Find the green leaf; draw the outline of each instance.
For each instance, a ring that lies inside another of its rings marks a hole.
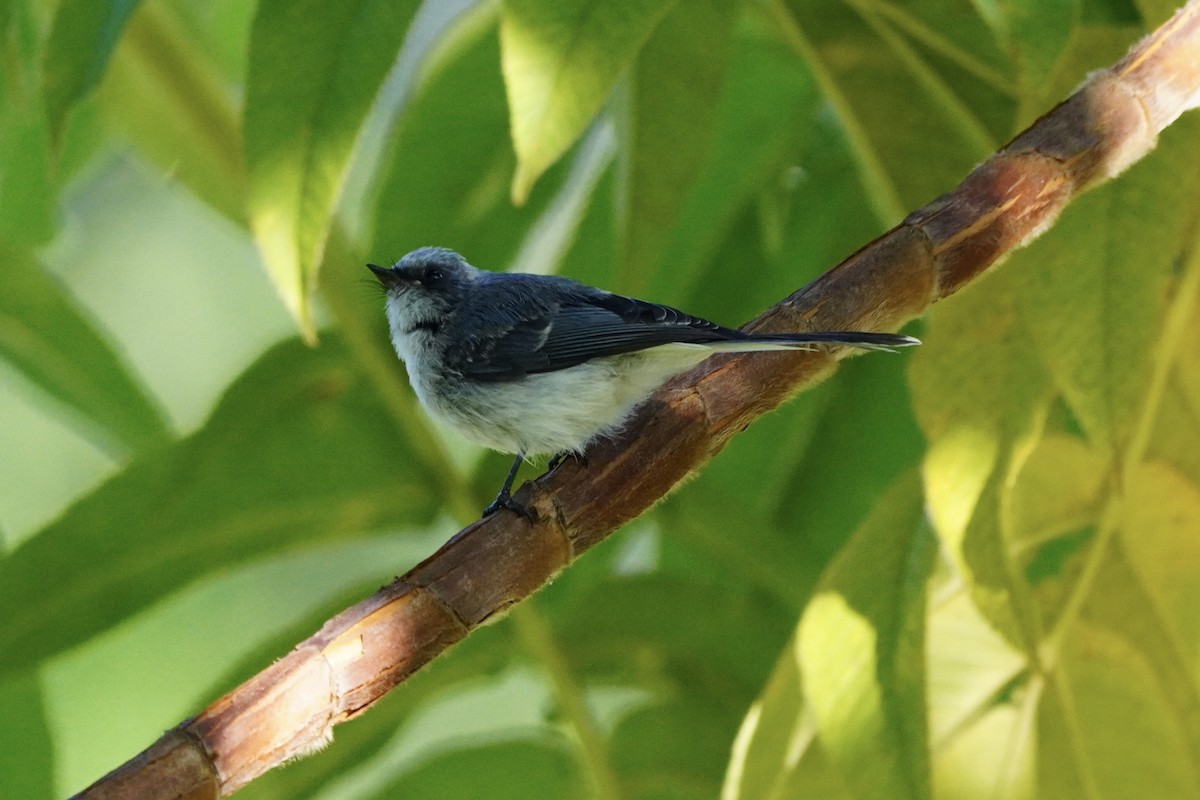
[[[1169,465],[1159,462],[1146,462],[1134,474],[1126,503],[1121,535],[1132,566],[1168,623],[1186,653],[1200,654],[1200,542],[1194,534],[1200,527],[1200,486]]]
[[[1038,636],[1023,586],[1010,567],[1008,533],[1001,528],[1000,509],[1009,472],[1021,466],[1014,460],[1016,448],[1034,445],[1053,394],[1049,379],[1030,352],[1016,307],[1017,289],[1025,279],[1019,264],[1011,263],[958,293],[952,302],[936,306],[929,315],[923,345],[910,359],[909,379],[916,413],[928,443],[923,472],[931,520],[982,612],[1012,642],[1033,650]]]
[[[696,180],[697,166],[707,158],[723,90],[737,5],[729,0],[693,0],[677,5],[661,22],[633,65],[622,143],[623,189],[621,197],[623,248],[619,289],[636,293],[647,284],[646,272],[656,262],[677,222],[685,200]]]
[[[885,227],[895,224],[908,210],[917,208],[957,184],[980,160],[978,133],[963,126],[963,110],[979,119],[996,142],[1011,134],[1010,99],[985,93],[977,80],[963,85],[963,69],[953,64],[922,62],[935,80],[955,88],[954,107],[945,103],[944,92],[931,91],[929,82],[912,79],[912,64],[845,4],[830,4],[814,0],[787,0],[787,12],[804,36],[811,41],[811,51],[798,49],[832,109],[854,159],[877,223]],[[949,11],[943,2],[931,13],[951,31],[970,30],[951,18],[969,16]],[[932,142],[936,142],[939,158],[929,159]],[[905,167],[920,163],[921,169]]]
[[[5,796],[25,800],[47,800],[56,796],[54,781],[54,743],[48,723],[40,679],[36,672],[30,671],[0,678],[0,708],[4,709],[4,724],[0,726],[0,774],[3,778]]]
[[[136,451],[167,442],[172,436],[157,404],[111,346],[56,281],[46,275],[34,258],[19,250],[0,248],[0,260],[5,290],[0,293],[0,354],[31,382],[71,411],[66,419],[111,449]]]
[[[153,162],[205,202],[243,228],[246,224],[246,179],[243,161],[240,112],[219,62],[194,35],[186,11],[161,3],[151,3],[132,19],[122,45],[115,54],[106,79],[96,94],[107,127],[135,145],[139,154]],[[238,40],[244,45],[244,33]]]
[[[49,133],[47,121],[32,109],[22,108],[12,103],[0,102],[0,187],[0,241],[32,246],[44,244],[54,236],[56,201],[49,152]]]
[[[1128,446],[1141,417],[1156,353],[1173,345],[1163,339],[1162,325],[1169,296],[1178,281],[1177,269],[1187,231],[1194,225],[1194,209],[1200,202],[1200,175],[1192,168],[1200,154],[1200,119],[1184,119],[1165,133],[1153,157],[1145,159],[1118,180],[1074,201],[1057,222],[1052,235],[1044,236],[1015,258],[1013,266],[1027,273],[1018,294],[1016,307],[1033,343],[1029,350],[1041,360],[1092,442],[1098,447],[1121,454]]]
[[[440,500],[436,480],[406,456],[405,444],[369,380],[356,371],[335,341],[313,352],[294,341],[275,347],[233,384],[206,425],[194,435],[139,460],[83,500],[0,563],[0,606],[6,610],[0,629],[0,670],[29,664],[83,641],[204,573],[305,542],[317,542],[382,527],[427,522]]]
[[[352,151],[371,105],[403,41],[405,31],[419,4],[416,0],[354,0],[333,4],[312,0],[262,0],[251,31],[244,120],[245,152],[250,184],[248,205],[252,229],[271,277],[307,340],[315,336],[310,305],[315,278]]]
[[[1045,102],[1049,81],[1078,24],[1083,4],[1080,0],[1005,0],[1002,4],[1004,11],[1004,31],[1012,57],[1017,66],[1019,91],[1025,110],[1038,114]],[[1020,122],[1027,122],[1023,114]]]
[[[518,162],[512,185],[513,202],[523,205],[536,181],[576,140],[591,121],[659,21],[669,11],[676,0],[610,0],[598,3],[587,0],[505,0],[501,20],[502,67],[511,115],[511,135]]]
[[[492,800],[524,800],[531,796],[570,799],[587,797],[574,759],[559,737],[544,736],[539,739],[521,739],[482,744],[436,755],[376,793],[363,796],[382,800],[403,796],[421,797],[430,800],[457,800],[468,797],[486,797]]]
[[[1106,629],[1080,622],[1067,641],[1064,656],[1069,662],[1064,680],[1069,698],[1068,727],[1079,734],[1078,749],[1094,790],[1101,790],[1104,798],[1200,797],[1200,780],[1194,758],[1195,748],[1188,746],[1186,731],[1180,727],[1177,712],[1154,675],[1158,667],[1124,638]]]
[[[926,798],[931,796],[925,698],[925,587],[936,550],[933,537],[921,526],[921,490],[914,474],[899,481],[877,501],[875,510],[827,570],[799,625],[794,657],[799,658],[806,696],[813,711],[823,747],[855,792],[865,797]]]
[[[101,80],[126,24],[141,0],[64,0],[58,5],[43,62],[43,88],[45,105],[53,140],[60,140],[69,113]]]
[[[506,129],[507,114],[503,83],[496,67],[499,57],[499,39],[495,27],[465,24],[451,34],[450,40],[402,114],[374,211],[374,239],[370,248],[377,258],[393,261],[412,248],[424,245],[451,246],[482,268],[503,271],[554,192],[561,178],[558,169],[540,183],[524,208],[513,207],[506,185],[515,163]]]
[[[811,228],[831,238],[842,237],[843,246],[827,257],[803,234],[799,235],[806,247],[783,258],[761,258],[753,251],[742,252],[744,217],[758,194],[795,188],[793,161],[803,162],[805,171],[837,160],[826,148],[812,154],[813,160],[793,153],[809,140],[820,115],[820,98],[807,72],[760,18],[752,16],[735,26],[726,87],[720,98],[707,157],[692,168],[697,174],[659,259],[643,282],[647,296],[673,302],[699,314],[709,313],[705,306],[736,315],[722,321],[728,324],[756,313],[819,271],[863,239],[854,236],[857,227],[843,218],[819,213],[829,201],[854,193],[841,190],[847,185],[815,180],[805,188],[820,187],[821,199]],[[712,281],[737,281],[737,291],[712,291]],[[736,257],[740,269],[729,269],[728,257]],[[762,236],[756,227],[751,236]]]
[[[915,475],[909,474],[893,484],[877,501],[874,510],[827,569],[766,689],[746,718],[726,779],[725,798],[790,797],[795,775],[816,735],[821,749],[853,797],[930,797],[925,710],[925,586],[933,561],[935,541],[921,525],[921,491]]]

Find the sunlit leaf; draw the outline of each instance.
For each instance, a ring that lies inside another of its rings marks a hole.
[[[333,4],[311,0],[264,0],[259,5],[251,33],[244,117],[245,154],[249,176],[249,209],[251,224],[269,273],[306,338],[314,337],[310,303],[315,277],[352,150],[370,106],[403,41],[405,31],[419,4],[416,0],[354,0]]]
[[[90,322],[58,283],[48,276],[33,258],[18,250],[4,248],[0,257],[5,290],[0,293],[0,356],[69,411],[63,418],[115,450],[137,450],[168,442],[171,434],[157,404],[99,330]]]
[[[930,797],[925,707],[925,586],[934,553],[934,540],[921,525],[921,494],[916,476],[909,475],[896,482],[879,500],[872,513],[826,570],[766,691],[752,709],[744,725],[726,783],[726,797],[780,797],[816,735],[822,749],[853,796]]]
[[[1200,486],[1162,462],[1145,463],[1135,474],[1126,505],[1122,533],[1129,559],[1161,612],[1170,623],[1185,650],[1193,659],[1200,656],[1200,539],[1194,533],[1200,529]]]
[[[74,106],[96,87],[105,73],[109,60],[127,22],[141,0],[64,0],[58,6],[44,59],[43,86],[46,110],[54,140],[60,139],[68,115]]]
[[[197,434],[138,460],[0,563],[0,606],[6,610],[0,629],[0,670],[30,664],[90,637],[202,574],[302,542],[314,542],[385,526],[426,521],[440,499],[432,477],[405,455],[405,443],[368,380],[356,371],[335,341],[313,352],[292,341],[272,350],[233,384],[207,424]],[[46,575],[55,575],[53,591],[46,590]]]
[[[1017,443],[1033,439],[1053,395],[1049,380],[1029,351],[1015,305],[1016,289],[1025,278],[1016,260],[956,295],[953,303],[936,306],[930,314],[923,345],[910,359],[909,377],[916,414],[928,441],[923,470],[930,515],[936,528],[984,615],[1013,642],[1032,649],[1037,639],[1024,591],[1009,567],[1008,547],[999,514],[1003,491]]]
[[[1067,713],[1069,727],[1079,736],[1077,746],[1084,762],[1088,784],[1103,788],[1104,797],[1134,799],[1148,797],[1192,797],[1200,795],[1200,773],[1169,697],[1164,694],[1154,676],[1155,664],[1116,633],[1087,624],[1078,624],[1067,645],[1064,683],[1071,698]]]
[[[1028,353],[1042,362],[1096,446],[1120,452],[1127,446],[1142,412],[1156,351],[1173,345],[1162,339],[1162,321],[1170,294],[1178,281],[1177,268],[1184,244],[1180,241],[1195,221],[1194,209],[1200,201],[1200,175],[1192,168],[1200,151],[1200,120],[1185,119],[1164,134],[1153,158],[1145,159],[1115,182],[1077,199],[1058,220],[1053,234],[1039,239],[1013,263],[1028,276],[1021,286],[1016,307],[1032,341]]]
[[[874,511],[827,570],[799,625],[794,657],[799,658],[805,694],[814,714],[823,748],[840,770],[848,786],[865,796],[926,798],[931,795],[925,706],[925,587],[935,550],[934,540],[921,525],[921,493],[916,475],[902,479],[880,497]]]
[[[501,25],[502,66],[511,114],[512,141],[517,155],[517,170],[512,182],[512,195],[517,204],[523,204],[535,182],[574,142],[592,120],[661,17],[668,12],[676,0],[613,0],[597,3],[586,0],[504,0]]]

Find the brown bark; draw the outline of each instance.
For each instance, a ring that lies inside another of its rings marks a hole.
[[[79,795],[86,798],[209,798],[226,796],[267,770],[321,746],[331,737],[333,726],[362,712],[398,683],[483,622],[529,595],[584,551],[649,507],[753,420],[835,369],[835,356],[825,353],[714,358],[661,389],[640,411],[625,437],[590,450],[586,467],[568,459],[558,470],[523,487],[516,498],[538,512],[536,524],[505,512],[473,524],[400,579],[332,619],[280,661],[225,696]],[[1076,193],[1120,172],[1152,149],[1158,133],[1183,112],[1200,104],[1200,0],[1194,0],[1109,70],[1096,73],[1080,89],[966,177],[960,187],[928,204],[817,280],[768,310],[750,326],[762,330],[845,329],[893,330],[970,282],[1009,251],[1044,231]]]

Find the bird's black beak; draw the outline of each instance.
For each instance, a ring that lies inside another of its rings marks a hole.
[[[374,274],[381,285],[386,289],[391,289],[406,283],[405,276],[399,274],[397,270],[390,268],[381,267],[374,264],[367,264],[367,266]]]
[[[398,276],[387,267],[383,266],[377,266],[373,264],[367,264],[367,269],[375,273],[380,282],[387,288],[396,283]]]
[[[420,285],[423,273],[422,268],[410,266],[404,267],[398,264],[390,268],[386,268],[371,264],[366,265],[373,272],[380,283],[386,290],[409,288]]]

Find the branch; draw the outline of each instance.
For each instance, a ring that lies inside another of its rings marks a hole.
[[[531,594],[586,550],[649,507],[757,417],[835,370],[837,354],[809,353],[798,355],[759,354],[755,358],[715,357],[659,390],[641,409],[623,437],[591,449],[586,467],[569,460],[554,472],[525,485],[516,497],[537,512],[537,524],[504,512],[468,526],[428,559],[371,597],[335,616],[290,654],[159,739],[151,747],[78,795],[83,798],[212,798],[226,796],[269,769],[319,748],[332,737],[332,727],[365,711],[384,694],[479,625]],[[967,176],[958,188],[909,215],[903,222],[752,322],[754,330],[854,329],[893,330],[970,282],[1010,251],[1045,231],[1075,194],[1121,172],[1152,149],[1159,133],[1183,112],[1200,104],[1200,0],[1193,0],[1110,69],[1094,73],[1080,89]]]

